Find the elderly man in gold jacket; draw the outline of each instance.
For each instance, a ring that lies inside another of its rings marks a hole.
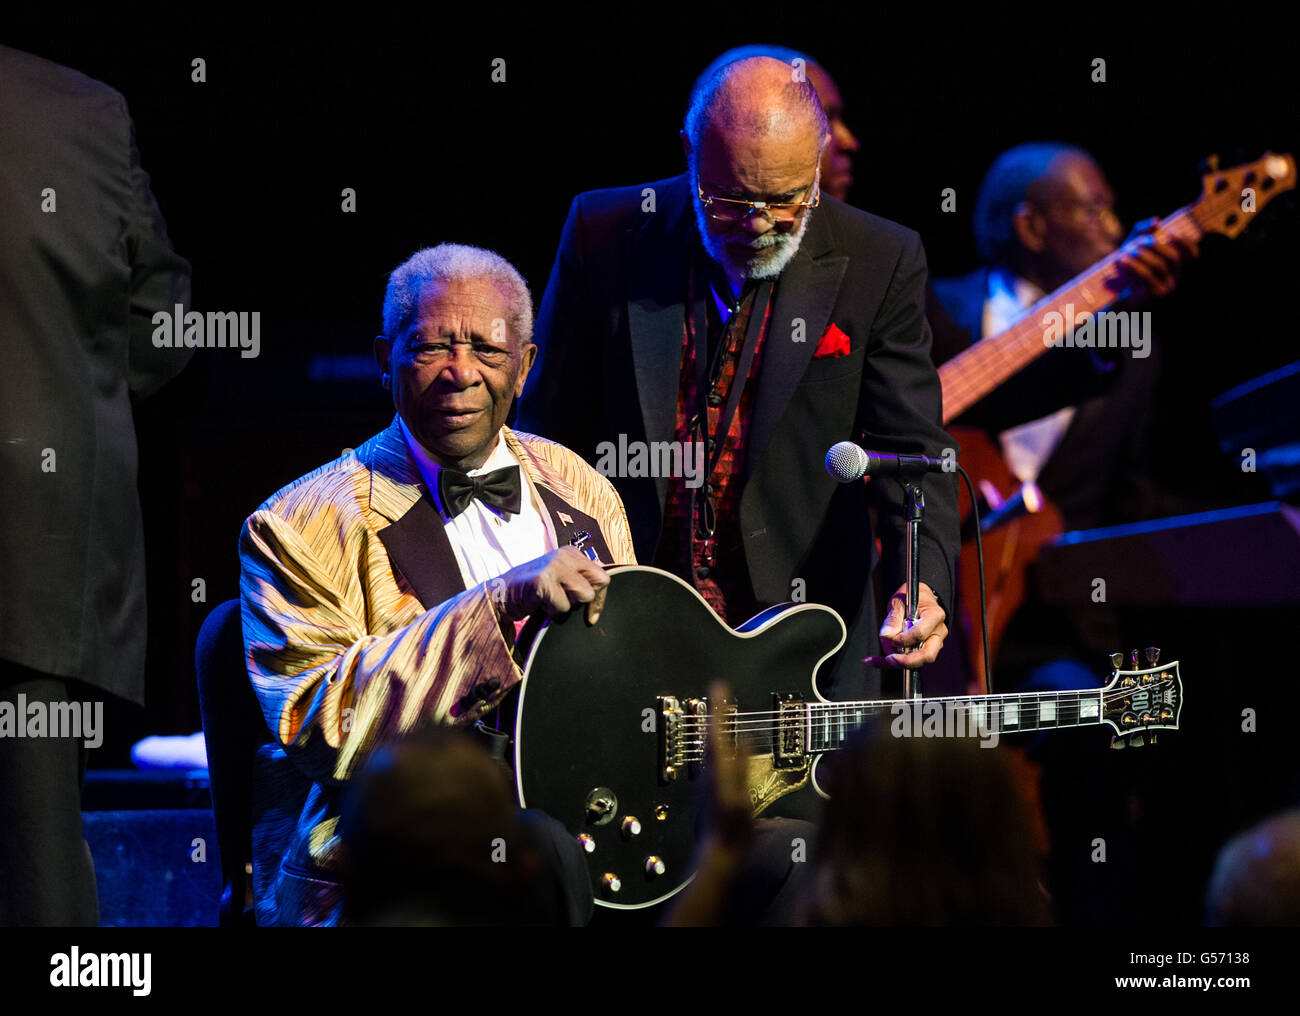
[[[391,274],[375,354],[398,413],[390,427],[347,454],[290,484],[263,503],[245,523],[240,539],[242,612],[247,668],[275,741],[261,749],[255,779],[254,886],[258,924],[336,924],[342,911],[337,828],[341,791],[374,746],[426,720],[466,726],[494,709],[522,675],[511,653],[518,628],[534,612],[561,613],[585,604],[589,622],[599,613],[608,580],[602,565],[636,563],[626,513],[610,482],[565,447],[504,427],[513,398],[520,394],[538,349],[531,342],[532,302],[525,282],[507,261],[487,251],[448,244],[420,251]],[[568,545],[582,531],[599,561]]]

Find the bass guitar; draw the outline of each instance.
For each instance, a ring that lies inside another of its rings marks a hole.
[[[984,530],[987,620],[990,660],[994,657],[1010,620],[1026,596],[1029,569],[1036,562],[1041,546],[1065,531],[1058,509],[1032,483],[1022,484],[1012,474],[995,443],[981,429],[949,427],[949,432],[962,448],[961,462],[992,508],[1015,505],[1019,509],[1002,512],[1004,523]],[[938,368],[943,394],[943,420],[946,425],[1047,352],[1052,345],[1044,340],[1050,322],[1101,314],[1117,300],[1120,287],[1121,248],[1036,303],[1011,328],[976,343]],[[1271,199],[1296,187],[1296,167],[1293,155],[1268,152],[1257,161],[1203,175],[1201,197],[1162,220],[1161,230],[1196,243],[1209,233],[1237,237]],[[972,690],[987,689],[980,618],[980,591],[973,538],[962,545],[958,595],[958,621],[968,633],[970,660],[976,680]],[[962,518],[971,512],[964,486],[959,493]]]

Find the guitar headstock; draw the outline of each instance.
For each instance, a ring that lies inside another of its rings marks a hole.
[[[1243,231],[1253,218],[1274,196],[1294,188],[1296,184],[1296,164],[1293,155],[1268,152],[1258,160],[1225,170],[1215,169],[1203,176],[1202,198],[1193,206],[1193,214],[1203,233],[1217,232],[1233,238]]]
[[[1178,729],[1183,697],[1178,661],[1157,664],[1159,650],[1147,649],[1147,656],[1150,667],[1137,670],[1137,651],[1129,655],[1131,669],[1121,669],[1125,661],[1123,654],[1117,653],[1111,656],[1115,666],[1110,683],[1102,690],[1102,720],[1116,731],[1111,747],[1140,746],[1149,741],[1155,743],[1157,731]]]

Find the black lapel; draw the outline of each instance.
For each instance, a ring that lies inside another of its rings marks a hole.
[[[443,520],[426,493],[403,516],[380,531],[379,535],[395,567],[405,578],[424,607],[428,609],[465,591],[464,580],[445,530]]]
[[[670,441],[674,436],[681,364],[685,288],[693,234],[686,177],[678,177],[657,196],[657,212],[647,213],[641,226],[625,233],[628,329],[646,441]],[[667,478],[657,478],[661,505],[666,497]]]
[[[602,563],[607,564],[630,563],[614,561],[599,524],[594,518],[581,512],[566,502],[542,483],[536,482],[535,487],[552,519],[557,537],[557,544],[561,547],[566,546],[578,531],[587,531],[592,535],[587,545],[596,551]]]
[[[789,403],[827,327],[849,260],[847,255],[833,255],[833,236],[830,219],[831,208],[825,207],[822,215],[814,215],[799,251],[782,273],[777,283],[762,358],[746,450],[746,472],[753,474],[767,442]],[[794,341],[797,320],[802,322],[802,341]]]

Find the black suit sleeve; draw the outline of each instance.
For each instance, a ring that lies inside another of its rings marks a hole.
[[[122,114],[128,130],[129,158],[127,189],[124,212],[126,231],[123,243],[131,272],[129,292],[129,344],[127,378],[131,393],[142,398],[154,393],[181,371],[195,351],[185,348],[156,348],[152,341],[154,330],[153,315],[160,311],[174,313],[175,305],[182,304],[188,312],[191,295],[191,265],[173,250],[161,212],[151,191],[149,176],[142,167],[136,142],[134,126],[123,99]]]
[[[922,454],[936,458],[957,455],[957,445],[941,426],[941,397],[939,379],[931,360],[932,333],[925,316],[927,264],[920,238],[912,233],[904,246],[870,336],[864,373],[859,424],[864,447],[888,452]],[[958,533],[956,473],[928,474],[924,479],[925,514],[921,532],[919,580],[927,583],[952,609],[954,564],[959,546]],[[879,513],[883,563],[890,593],[904,582],[905,499],[901,484],[891,477],[875,477],[868,483]]]

